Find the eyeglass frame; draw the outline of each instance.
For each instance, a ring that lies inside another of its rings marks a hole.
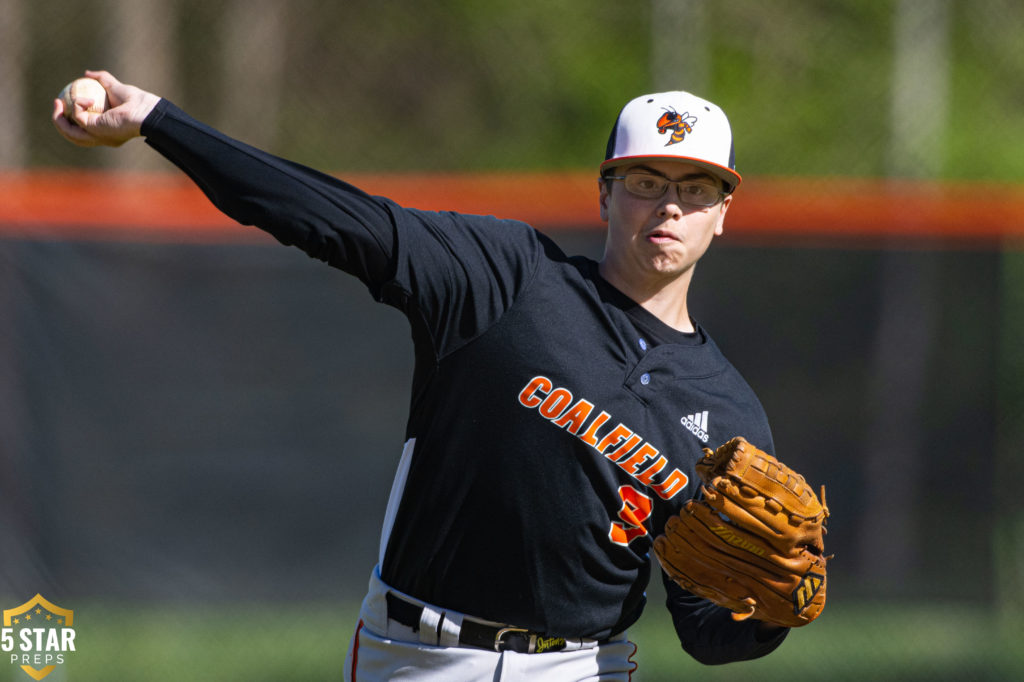
[[[666,180],[665,186],[661,193],[656,196],[646,196],[627,189],[630,194],[645,199],[659,199],[664,196],[670,186],[688,184],[699,184],[711,187],[709,183],[701,182],[692,178],[686,178],[674,181],[650,168],[649,170],[637,170],[620,176],[608,175],[600,175],[602,180],[620,180],[625,182],[627,175],[646,175]],[[710,208],[720,203],[733,192],[717,188],[718,196],[712,204],[699,204],[690,202],[683,198],[683,194],[677,187],[676,194],[684,204],[701,208]],[[711,177],[700,174],[701,177]]]

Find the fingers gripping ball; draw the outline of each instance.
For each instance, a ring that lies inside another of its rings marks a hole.
[[[655,553],[666,573],[685,589],[732,610],[735,620],[751,617],[789,627],[803,626],[818,617],[825,604],[826,562],[823,539],[828,514],[823,487],[820,501],[801,475],[741,438],[735,438],[713,452],[708,449],[696,468],[703,482],[701,498],[689,501],[680,513],[667,522],[665,532],[654,541]]]
[[[83,77],[75,80],[65,86],[58,96],[64,102],[64,115],[71,121],[75,123],[76,103],[84,104],[84,100],[91,100],[91,104],[85,107],[85,111],[93,113],[103,113],[108,107],[107,93],[101,84],[96,79]]]

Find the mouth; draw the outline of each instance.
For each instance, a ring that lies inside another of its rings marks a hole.
[[[680,240],[672,232],[660,229],[656,229],[648,233],[645,238],[650,243],[660,244],[674,242]]]

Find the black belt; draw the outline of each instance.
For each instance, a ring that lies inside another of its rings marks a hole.
[[[563,650],[567,645],[566,638],[550,637],[524,629],[501,625],[490,625],[467,619],[463,620],[459,633],[459,645],[500,652],[511,651],[518,653],[538,653]],[[424,607],[406,600],[391,592],[386,592],[387,617],[418,632]],[[592,645],[599,645],[606,641],[600,641]]]

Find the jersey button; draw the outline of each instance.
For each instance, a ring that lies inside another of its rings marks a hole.
[[[641,384],[646,385],[647,385],[651,382],[651,377],[649,373],[645,373],[641,375],[640,380]]]
[[[648,348],[648,344],[644,338],[639,338],[638,342],[639,346],[642,351],[646,351]]]

